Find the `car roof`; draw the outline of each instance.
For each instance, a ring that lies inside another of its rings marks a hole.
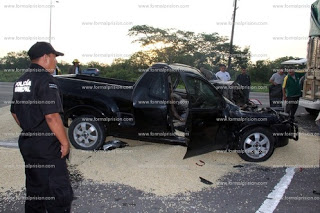
[[[188,65],[176,63],[168,65],[169,64],[163,63],[156,63],[151,66],[152,69],[161,69],[165,70],[167,69],[169,73],[171,69],[172,70],[175,72],[186,72],[198,75],[200,75],[201,77],[200,70],[197,69]]]

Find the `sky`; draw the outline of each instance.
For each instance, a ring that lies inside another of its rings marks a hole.
[[[163,29],[172,28],[199,33],[217,33],[230,39],[234,0],[115,0],[58,0],[52,0],[51,12],[51,43],[56,50],[63,52],[65,56],[57,58],[59,62],[64,61],[70,63],[76,58],[85,63],[92,61],[109,64],[116,58],[129,58],[131,54],[141,49],[140,45],[132,42],[134,38],[128,36],[128,30],[135,25],[147,25]],[[310,21],[310,6],[316,0],[238,0],[237,6],[236,21],[233,43],[241,48],[250,47],[252,61],[269,59],[273,60],[280,57],[291,56],[305,58],[307,54],[307,46]],[[37,41],[49,41],[50,17],[50,0],[0,0],[0,57],[4,56],[9,52],[27,50]]]

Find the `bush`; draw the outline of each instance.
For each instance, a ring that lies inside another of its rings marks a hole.
[[[0,82],[14,82],[24,73],[20,72],[16,72],[10,71],[11,72],[2,70],[0,72]]]

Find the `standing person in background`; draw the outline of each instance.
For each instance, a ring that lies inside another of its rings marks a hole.
[[[285,76],[283,69],[280,69],[280,70],[272,75],[269,81],[271,84],[269,87],[270,106],[271,107],[282,107],[282,96],[283,98],[282,86]]]
[[[230,75],[226,70],[226,66],[224,64],[220,64],[219,69],[220,69],[219,72],[216,73],[216,77],[222,80],[223,81],[230,81],[231,79]]]
[[[271,84],[275,86],[282,85],[285,77],[284,71],[285,70],[281,69],[280,70],[272,75],[269,81]]]
[[[241,74],[238,75],[235,81],[236,82],[240,84],[243,90],[242,90],[244,95],[245,101],[245,103],[248,103],[249,101],[249,96],[251,84],[250,76],[246,73],[246,68],[247,67],[243,66],[241,68]]]
[[[291,68],[288,72],[288,74],[284,79],[283,85],[282,86],[283,94],[283,98],[286,102],[286,105],[285,112],[289,114],[291,119],[294,120],[294,116],[298,107],[299,101],[300,96],[301,98],[301,94],[300,83],[299,85],[300,80],[299,75],[295,73],[296,72],[292,69]]]
[[[80,63],[78,59],[74,59],[73,63],[72,61],[73,65],[69,68],[69,74],[81,74]]]

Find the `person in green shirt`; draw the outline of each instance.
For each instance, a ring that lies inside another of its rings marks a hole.
[[[294,116],[298,107],[299,102],[299,98],[301,97],[300,81],[300,77],[298,74],[297,75],[293,69],[288,70],[288,74],[284,79],[282,86],[283,94],[283,98],[286,103],[286,105],[285,112],[289,114],[291,119],[294,120]]]

